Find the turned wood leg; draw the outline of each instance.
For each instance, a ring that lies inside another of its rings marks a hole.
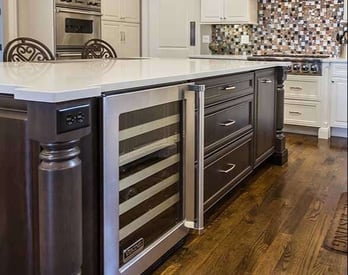
[[[275,151],[273,157],[274,163],[278,165],[282,165],[288,161],[288,151],[286,147],[286,140],[285,136],[283,132],[284,122],[284,82],[286,79],[286,72],[285,67],[277,67],[277,88],[276,117],[276,130],[275,147]]]
[[[39,166],[39,205],[40,259],[40,273],[43,275],[76,275],[81,273],[82,257],[82,193],[81,170],[81,162],[79,158],[80,150],[78,146],[79,139],[73,141],[48,144],[41,144],[42,150],[40,154],[41,162]]]

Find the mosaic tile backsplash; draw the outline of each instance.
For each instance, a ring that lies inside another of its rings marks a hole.
[[[343,15],[343,0],[311,1],[287,0],[259,0],[259,20],[258,25],[212,25],[212,41],[209,47],[213,53],[220,54],[263,54],[280,52],[293,53],[318,54],[324,54],[335,55],[339,50],[339,44],[336,39],[338,31],[342,34],[344,30],[347,30],[347,24],[341,22]],[[241,44],[241,35],[249,35],[250,39],[249,44]]]

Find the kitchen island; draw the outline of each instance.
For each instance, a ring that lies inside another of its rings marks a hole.
[[[188,228],[201,230],[203,226],[203,213],[252,172],[261,163],[270,157],[278,165],[288,161],[283,128],[284,83],[286,63],[215,60],[165,59],[144,59],[140,60],[78,60],[73,62],[59,61],[40,63],[0,63],[0,179],[0,221],[1,257],[0,274],[78,274],[82,270],[82,274],[134,274],[143,271],[188,234]],[[159,179],[163,174],[170,173],[154,185],[152,174]],[[212,183],[221,180],[221,186]],[[138,187],[139,182],[147,187]]]

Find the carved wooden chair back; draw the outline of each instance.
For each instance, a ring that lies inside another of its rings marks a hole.
[[[105,58],[117,58],[117,56],[116,52],[110,44],[103,40],[99,39],[92,39],[88,41],[87,41],[83,48],[81,56],[83,60],[84,59]]]
[[[37,40],[31,38],[25,37],[21,37],[14,39],[7,44],[4,50],[3,57],[3,61],[8,62],[21,62],[40,61],[55,60],[54,56],[47,46],[41,42]]]

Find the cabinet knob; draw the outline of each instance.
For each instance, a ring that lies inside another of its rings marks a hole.
[[[332,79],[331,83],[335,83],[334,79],[333,81]]]

